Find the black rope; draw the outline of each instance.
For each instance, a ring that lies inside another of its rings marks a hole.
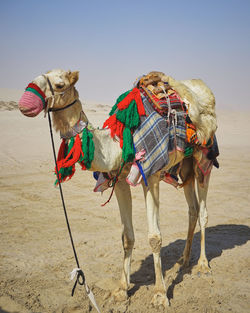
[[[70,107],[75,104],[78,100],[77,98],[76,100],[75,100],[71,103],[64,107],[60,108],[50,108],[49,111],[52,112],[56,112],[61,111]]]
[[[71,296],[73,297],[74,293],[77,283],[81,284],[79,285],[84,285],[85,281],[85,277],[83,272],[80,268],[77,272],[77,277],[73,287],[72,290]]]
[[[66,221],[69,234],[71,242],[72,247],[74,254],[77,266],[79,270],[77,270],[77,277],[72,290],[72,295],[73,297],[74,293],[77,283],[79,283],[79,285],[84,285],[85,281],[85,276],[83,272],[80,268],[78,259],[71,231],[68,218],[65,204],[62,190],[57,163],[56,156],[54,140],[53,136],[51,120],[50,115],[50,109],[48,112],[48,118],[50,131],[52,146],[55,164],[57,179],[58,181],[61,198],[63,208]]]

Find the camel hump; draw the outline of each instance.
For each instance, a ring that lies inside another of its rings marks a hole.
[[[175,80],[173,77],[166,75],[162,72],[153,71],[142,77],[140,81],[140,84],[144,85],[159,97],[163,97],[166,95],[163,93],[159,93],[163,86],[166,92],[169,88],[173,90],[179,95],[183,102],[187,104],[188,108],[188,112],[191,119],[193,123],[196,127],[197,133],[198,138],[200,142],[208,141],[214,134],[217,128],[217,123],[215,109],[215,99],[214,95],[209,87],[205,84],[203,80],[199,79],[181,80]]]
[[[192,79],[190,80],[184,80],[179,82],[175,87],[180,96],[189,106],[189,115],[197,130],[197,135],[200,142],[207,141],[213,136],[217,128],[217,122],[215,110],[215,98],[213,93],[209,87],[200,79]]]

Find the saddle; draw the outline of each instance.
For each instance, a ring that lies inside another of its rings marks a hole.
[[[134,186],[139,182],[138,178],[141,172],[146,185],[147,177],[164,168],[168,163],[168,153],[176,150],[183,151],[185,156],[188,157],[193,155],[194,147],[199,147],[210,148],[213,144],[214,133],[217,127],[214,107],[215,103],[214,97],[211,91],[201,80],[177,81],[161,72],[152,72],[139,78],[134,84],[134,88],[120,95],[117,100],[110,113],[110,117],[104,123],[103,128],[108,128],[112,137],[119,138],[123,161],[122,165],[134,162],[134,166],[126,181]],[[136,160],[137,154],[144,152],[143,158]],[[208,162],[209,166],[213,162]]]
[[[195,126],[197,138],[197,142],[204,143],[209,141],[209,139],[213,137],[217,128],[217,124],[215,110],[215,98],[212,92],[204,82],[199,79],[195,79],[178,81],[169,76],[166,75],[162,72],[153,71],[142,77],[136,82],[136,87],[144,90],[153,103],[158,113],[165,113],[169,109],[169,105],[166,105],[166,100],[169,96],[171,100],[171,95],[175,94],[181,104],[182,105],[174,109],[187,110],[190,122]]]

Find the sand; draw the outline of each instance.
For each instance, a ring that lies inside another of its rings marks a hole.
[[[67,230],[58,189],[54,187],[53,160],[47,120],[42,117],[26,118],[10,103],[13,99],[0,97],[1,102],[0,121],[1,140],[0,161],[0,195],[1,206],[0,237],[0,312],[10,313],[19,312],[51,312],[62,313],[94,312],[83,288],[77,286],[74,297],[70,297],[73,282],[69,280],[69,274],[76,266]],[[199,255],[199,244],[200,232],[197,224],[192,252],[190,268],[176,277],[171,270],[184,249],[188,220],[187,207],[182,190],[176,190],[171,186],[161,182],[160,198],[161,206],[160,215],[163,240],[162,256],[163,270],[171,305],[165,312],[177,313],[190,312],[250,312],[250,270],[250,231],[249,206],[250,200],[249,161],[250,145],[247,139],[250,129],[250,112],[240,112],[218,111],[218,139],[221,153],[219,158],[220,169],[213,169],[208,197],[208,207],[209,221],[207,226],[206,249],[212,271],[211,275],[197,275],[196,266]],[[113,302],[110,293],[116,281],[120,278],[123,255],[122,251],[120,217],[115,196],[107,206],[101,207],[110,195],[108,190],[102,195],[93,192],[95,183],[91,172],[82,172],[78,166],[75,176],[62,186],[79,261],[102,312],[161,312],[165,310],[152,308],[150,302],[153,292],[154,276],[152,255],[147,239],[146,215],[141,187],[133,188],[133,216],[136,241],[133,253],[130,296],[127,302],[117,304]],[[101,126],[110,108],[105,105],[84,105],[88,118],[97,126]],[[59,142],[59,136],[55,134],[57,146]]]

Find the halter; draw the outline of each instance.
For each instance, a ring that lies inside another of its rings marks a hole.
[[[47,104],[47,107],[45,109],[45,116],[48,111],[53,112],[61,111],[70,107],[75,104],[78,100],[79,99],[76,99],[71,103],[65,106],[66,107],[58,108],[53,108],[54,103],[55,99],[55,96],[66,94],[64,93],[71,88],[73,87],[71,86],[68,87],[68,88],[61,92],[58,92],[55,94],[54,90],[48,76],[44,74],[42,76],[45,78],[49,86],[51,92],[51,96],[45,98],[47,102],[47,99],[52,98],[52,103],[50,107]]]

